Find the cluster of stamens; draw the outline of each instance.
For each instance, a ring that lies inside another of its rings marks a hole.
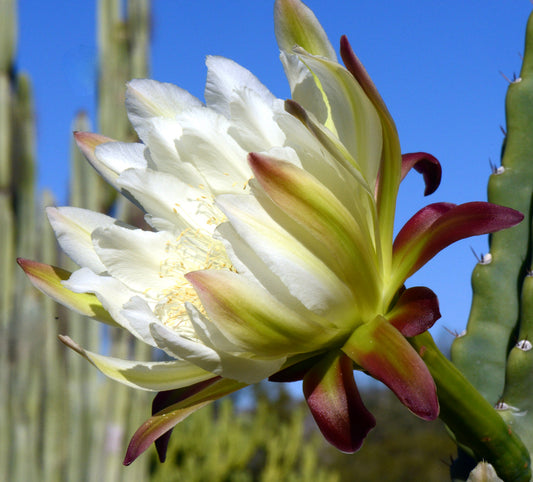
[[[225,221],[224,215],[214,207],[213,201],[209,202],[208,197],[204,196],[199,201],[198,211],[203,211],[205,222],[207,229],[195,229],[189,228],[181,231],[174,241],[166,243],[167,258],[160,263],[160,278],[172,279],[173,285],[159,294],[159,300],[154,310],[156,315],[164,325],[192,338],[196,338],[187,310],[186,305],[191,304],[205,316],[205,311],[193,286],[185,279],[184,275],[191,272],[209,269],[222,270],[235,270],[228,258],[222,242],[213,238],[212,233],[215,227]]]

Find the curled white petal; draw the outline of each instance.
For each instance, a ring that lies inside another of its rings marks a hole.
[[[285,357],[266,360],[247,358],[243,356],[235,356],[225,352],[216,350],[201,343],[193,341],[181,336],[158,323],[151,326],[153,336],[160,348],[173,353],[206,370],[221,376],[249,384],[258,382],[279,370],[285,361]]]
[[[183,162],[191,163],[204,179],[205,185],[211,193],[216,194],[228,192],[236,192],[243,189],[251,175],[251,171],[247,163],[247,152],[227,133],[231,125],[229,120],[214,111],[204,108],[188,110],[177,117],[183,128],[182,136],[176,142],[179,155]]]
[[[49,207],[46,211],[51,225],[55,233],[57,239],[64,252],[76,263],[82,267],[87,267],[96,273],[101,273],[106,269],[96,254],[94,250],[91,238],[91,234],[96,228],[104,226],[109,226],[117,222],[114,218],[88,210],[74,207],[63,207],[55,208]]]
[[[176,283],[176,278],[182,274],[174,272],[174,253],[170,246],[177,239],[172,233],[164,232],[150,232],[139,229],[129,229],[118,226],[109,226],[96,229],[92,235],[95,250],[109,274],[134,291],[155,296],[159,293],[172,288]]]
[[[126,106],[130,121],[136,130],[142,130],[144,126],[144,120],[154,117],[161,117],[174,118],[185,109],[195,106],[202,106],[202,102],[183,89],[175,85],[168,83],[164,83],[148,79],[134,79],[127,84],[126,97]]]
[[[134,388],[152,391],[161,391],[181,388],[212,378],[213,374],[201,369],[195,365],[183,360],[179,360],[164,362],[151,362],[133,361],[100,355],[84,349],[67,337],[61,337],[61,341],[88,360],[105,375],[114,380]]]
[[[95,149],[95,155],[98,160],[105,169],[111,173],[105,176],[105,172],[100,172],[105,177],[114,180],[123,171],[130,168],[142,168],[147,167],[147,161],[145,155],[145,151],[146,147],[142,144],[136,143],[111,142],[98,145]]]
[[[208,69],[205,92],[206,103],[209,107],[229,118],[231,113],[229,107],[235,92],[247,88],[258,94],[263,99],[270,104],[276,99],[265,86],[249,71],[232,60],[218,56],[207,56],[206,63]]]
[[[122,314],[123,307],[136,293],[130,290],[118,280],[108,275],[98,275],[87,268],[83,268],[72,273],[69,279],[62,283],[66,288],[76,293],[94,293],[98,299],[116,322],[125,329],[141,340],[146,341],[131,325],[129,321]]]
[[[169,231],[178,233],[186,229],[200,229],[206,232],[214,231],[213,219],[217,213],[211,196],[207,195],[205,190],[188,185],[170,174],[149,169],[131,169],[122,173],[117,182],[120,187],[127,190],[153,219],[160,219],[168,222]]]

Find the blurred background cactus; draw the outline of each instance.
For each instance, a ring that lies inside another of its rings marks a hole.
[[[506,120],[505,137],[502,150],[501,166],[494,168],[488,184],[488,201],[511,207],[520,211],[525,215],[524,221],[516,227],[493,234],[490,238],[490,252],[482,256],[472,275],[473,299],[466,333],[455,340],[452,347],[452,360],[489,402],[493,404],[508,424],[521,438],[533,455],[533,292],[533,234],[532,213],[533,191],[533,16],[530,16],[527,27],[525,48],[521,73],[509,85],[506,101]],[[465,454],[459,459],[464,462]]]
[[[121,463],[126,439],[143,419],[145,407],[151,403],[148,394],[140,392],[130,393],[123,387],[107,382],[83,359],[67,351],[57,340],[58,331],[66,331],[86,346],[99,350],[107,336],[113,338],[113,354],[125,356],[134,349],[149,357],[145,348],[128,337],[105,331],[95,323],[87,323],[81,316],[63,309],[33,289],[15,264],[15,257],[37,259],[53,265],[69,265],[57,249],[55,239],[45,220],[43,207],[54,203],[51,194],[45,194],[44,199],[36,201],[35,125],[30,82],[27,76],[18,72],[15,63],[17,29],[16,0],[0,2],[0,168],[1,263],[0,284],[1,299],[0,368],[2,439],[0,445],[0,480],[36,480],[49,481],[72,480],[147,480],[147,459],[126,473]],[[98,125],[100,132],[123,139],[133,138],[124,108],[124,83],[132,77],[144,77],[148,74],[149,0],[130,0],[124,10],[121,0],[103,0],[98,3],[99,91]],[[124,204],[117,204],[115,193],[98,176],[73,146],[69,204],[99,211],[122,210],[129,221],[138,220],[138,213]],[[80,113],[73,122],[73,130],[90,130],[90,124],[86,114]]]

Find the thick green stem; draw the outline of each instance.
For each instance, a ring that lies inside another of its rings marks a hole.
[[[440,351],[435,344],[430,334],[427,332],[410,339],[411,344],[419,352],[431,373],[436,383],[440,407],[440,417],[454,434],[459,445],[470,453],[478,460],[484,460],[492,464],[499,476],[506,481],[529,481],[531,477],[530,459],[528,451],[521,441],[513,432],[494,408],[472,385],[462,374]]]

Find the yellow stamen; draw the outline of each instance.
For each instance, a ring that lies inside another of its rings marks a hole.
[[[172,278],[173,285],[160,294],[158,303],[154,311],[163,324],[189,337],[196,338],[195,334],[185,307],[185,303],[190,303],[205,315],[205,311],[194,289],[184,277],[185,273],[208,269],[225,269],[235,271],[228,258],[222,243],[212,238],[211,233],[198,229],[187,228],[178,235],[175,241],[167,243],[166,250],[169,256],[160,264],[160,278]],[[205,203],[205,207],[214,214],[207,220],[207,224],[216,226],[225,221],[225,217],[210,203]]]

